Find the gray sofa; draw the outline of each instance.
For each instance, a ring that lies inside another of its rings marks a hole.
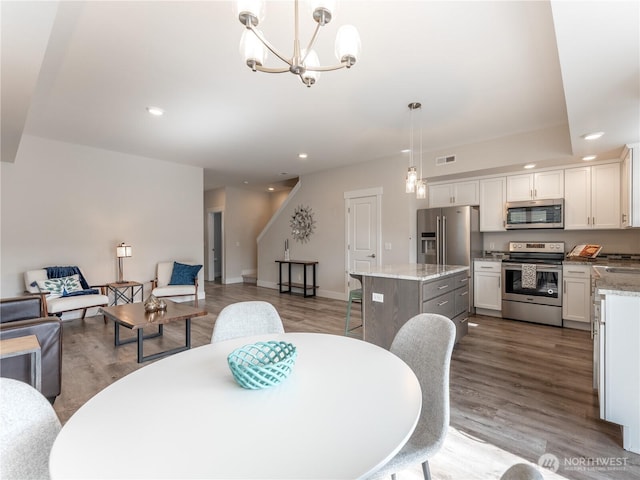
[[[62,323],[58,317],[41,317],[41,300],[39,296],[24,296],[12,298],[0,299],[0,339],[6,339],[35,334],[41,346],[42,378],[42,393],[52,404],[61,392],[62,342]],[[22,355],[15,357],[7,358],[0,360],[0,376],[24,381],[30,383],[31,378],[30,361],[30,355]]]

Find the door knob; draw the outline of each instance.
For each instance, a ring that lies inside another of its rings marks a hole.
[[[374,254],[368,255],[368,257],[372,258],[376,258],[375,252]]]

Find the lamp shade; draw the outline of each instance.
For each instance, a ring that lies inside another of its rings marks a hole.
[[[356,28],[351,25],[343,25],[338,31],[336,38],[335,49],[335,54],[339,62],[347,62],[349,67],[356,62],[360,56],[361,46],[361,42],[359,34]]]
[[[263,0],[238,0],[236,3],[236,13],[239,17],[240,21],[244,23],[244,15],[248,15],[255,20],[254,26],[257,26],[258,23],[264,20],[265,12],[265,5]]]
[[[116,247],[116,256],[119,258],[127,257],[131,257],[132,255],[132,248],[130,245],[126,245],[123,241],[119,246]]]
[[[302,75],[302,79],[305,84],[314,84],[319,77],[320,76],[320,72],[307,69]],[[319,67],[320,65],[319,59],[317,54],[314,50],[310,50],[306,55],[305,62],[306,67]]]
[[[252,68],[256,65],[261,66],[263,65],[267,57],[267,50],[263,43],[259,40],[253,32],[249,30],[245,30],[241,36],[240,47],[240,52],[245,60],[246,64]]]

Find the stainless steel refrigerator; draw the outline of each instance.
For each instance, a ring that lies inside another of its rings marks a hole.
[[[461,206],[455,207],[423,209],[417,210],[417,263],[448,265],[462,265],[469,266],[470,304],[470,312],[474,312],[473,305],[473,259],[482,256],[483,240],[479,225],[479,206]]]

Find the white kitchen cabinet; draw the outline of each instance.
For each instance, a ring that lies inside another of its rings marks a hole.
[[[552,170],[528,174],[512,175],[507,176],[507,201],[517,201],[564,198],[564,170]]]
[[[565,170],[565,230],[574,229],[578,230],[591,229],[615,229],[620,228],[620,163],[615,163],[575,168]]]
[[[506,177],[493,178],[480,180],[479,184],[480,196],[479,201],[480,209],[480,232],[501,231],[505,231],[505,221],[506,183]]]
[[[586,329],[590,328],[591,314],[591,265],[564,264],[563,267],[563,280],[562,319],[574,322],[581,322],[573,326]]]
[[[640,144],[635,144],[626,146],[623,152],[623,161],[621,167],[621,225],[623,228],[636,227],[640,227]]]
[[[479,181],[470,181],[431,185],[428,186],[429,205],[430,208],[466,205],[479,205]]]
[[[477,313],[496,316],[500,316],[500,312],[502,307],[501,274],[501,262],[476,260],[474,263],[474,305],[477,309]]]
[[[601,315],[599,333],[600,340],[599,389],[600,417],[623,426],[623,449],[640,454],[640,382],[640,312],[640,297],[624,295],[607,294],[601,302]]]

